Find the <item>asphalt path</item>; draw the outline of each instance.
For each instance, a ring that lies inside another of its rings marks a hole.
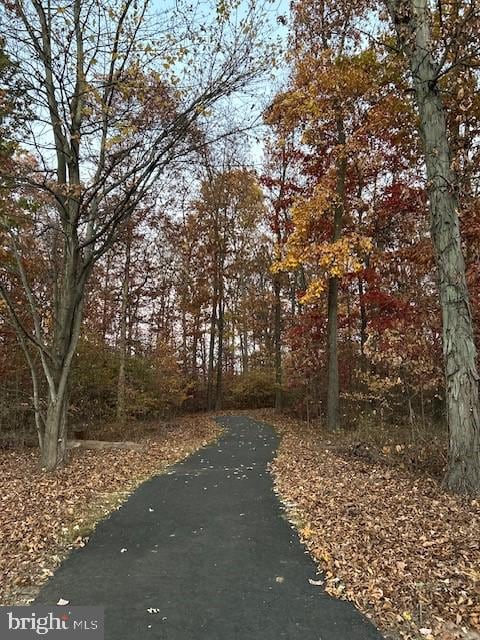
[[[381,640],[380,634],[351,604],[331,598],[318,583],[322,579],[289,522],[274,491],[267,465],[274,456],[278,440],[272,428],[244,416],[218,418],[225,432],[218,442],[201,450],[167,472],[142,484],[121,507],[98,525],[84,548],[74,550],[42,589],[36,602],[40,604],[56,604],[61,597],[72,605],[105,605],[105,640],[280,640]]]

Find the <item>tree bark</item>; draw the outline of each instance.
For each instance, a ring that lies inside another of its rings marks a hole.
[[[280,274],[275,274],[273,279],[274,293],[274,351],[275,373],[275,410],[281,410],[283,405],[282,382],[282,318],[281,295],[281,287]]]
[[[105,342],[106,340],[108,320],[108,311],[109,293],[108,288],[110,280],[110,271],[112,256],[113,255],[109,252],[107,256],[105,269],[104,290],[103,302],[102,317],[102,324],[101,333],[102,341]]]
[[[339,401],[339,380],[338,357],[338,278],[330,278],[328,288],[327,348],[328,358],[327,387],[327,430],[334,431],[338,429],[340,412]]]
[[[214,407],[214,386],[213,382],[214,372],[215,348],[215,342],[217,322],[218,289],[217,282],[215,278],[214,289],[212,299],[212,309],[210,323],[209,350],[208,354],[207,377],[207,410],[211,411]]]
[[[80,265],[76,252],[70,252],[66,247],[66,267],[59,291],[59,296],[57,303],[56,320],[53,339],[52,363],[47,362],[46,358],[42,357],[42,363],[48,386],[48,401],[43,439],[43,446],[41,454],[41,466],[48,470],[52,470],[63,463],[66,459],[67,416],[69,391],[68,386],[73,357],[78,343],[83,315],[83,303],[87,270],[83,270],[82,274],[78,276]]]
[[[219,291],[218,310],[217,353],[217,365],[216,376],[215,399],[214,405],[216,410],[221,410],[223,390],[223,361],[224,339],[224,315],[225,307],[223,273],[223,259],[221,259],[219,270]]]
[[[360,364],[361,371],[366,371],[367,367],[365,352],[365,347],[367,340],[367,328],[368,324],[367,317],[367,313],[364,296],[365,296],[364,285],[363,279],[360,275],[358,278],[358,290],[360,313],[360,355],[361,359]]]
[[[41,455],[41,466],[47,470],[52,470],[64,463],[66,458],[66,437],[67,415],[67,394],[65,392],[49,402],[46,419],[45,430]]]
[[[329,279],[328,292],[327,346],[328,358],[327,393],[327,430],[336,431],[340,425],[340,396],[338,354],[338,278],[334,277]],[[337,144],[339,148],[339,156],[337,162],[336,193],[337,200],[334,211],[333,238],[334,242],[341,237],[343,222],[347,162],[344,149],[346,139],[343,120],[340,116],[337,120]]]
[[[200,327],[200,310],[194,319],[193,326],[192,346],[191,357],[191,375],[195,381],[198,377],[198,364],[197,360],[198,350],[198,346]]]
[[[143,452],[147,450],[146,445],[139,443],[128,441],[107,441],[85,440],[68,440],[67,445],[68,449],[86,449],[101,450],[105,449],[128,450]]]
[[[130,275],[131,247],[131,231],[129,223],[127,231],[125,254],[124,279],[122,287],[121,307],[120,314],[119,359],[119,369],[117,387],[117,401],[116,414],[117,420],[122,427],[126,422],[126,372],[127,350],[127,324],[129,297]]]
[[[446,398],[449,433],[448,463],[445,484],[452,491],[465,494],[480,494],[480,427],[477,358],[461,242],[458,212],[459,208],[458,179],[452,168],[446,113],[438,84],[440,70],[432,55],[429,8],[427,0],[392,0],[388,5],[411,70],[416,101],[420,118],[420,131],[424,147],[431,218],[431,234],[435,250],[443,328],[443,349],[446,384]]]

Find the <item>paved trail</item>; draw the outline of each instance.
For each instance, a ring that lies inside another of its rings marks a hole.
[[[217,444],[205,448],[171,469],[168,474],[156,477],[142,485],[122,507],[99,525],[85,548],[73,551],[42,590],[36,602],[52,604],[63,598],[73,604],[105,605],[106,614],[106,640],[280,640],[381,640],[381,635],[350,604],[330,598],[321,587],[310,585],[309,578],[318,579],[314,565],[285,518],[279,502],[272,489],[272,480],[265,466],[273,457],[278,440],[271,428],[243,416],[218,419],[227,431]],[[149,607],[159,613],[148,613]]]

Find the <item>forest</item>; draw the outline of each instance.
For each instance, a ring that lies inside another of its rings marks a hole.
[[[117,505],[120,490],[132,489],[133,467],[140,482],[159,466],[177,461],[218,436],[214,417],[251,415],[274,426],[282,442],[272,468],[276,490],[301,510],[300,536],[326,575],[327,593],[351,600],[381,628],[406,638],[474,639],[479,628],[480,418],[478,351],[480,347],[479,68],[480,3],[476,0],[291,0],[201,0],[160,3],[152,0],[1,0],[0,9],[0,448],[4,495],[39,495],[56,516],[25,552],[37,581],[46,579],[51,563],[44,564],[59,546],[58,527],[75,521],[93,495],[116,491],[116,499],[90,516],[92,523]],[[372,505],[389,505],[379,517],[393,536],[405,511],[410,529],[390,566],[375,548],[374,538],[355,547],[359,530],[348,524]],[[7,549],[8,603],[15,588],[30,584],[18,558]],[[359,557],[370,563],[371,582],[361,591],[355,569]],[[118,444],[120,449],[82,450],[92,441]],[[25,522],[9,543],[22,545],[30,526]],[[422,555],[404,548],[424,534]],[[138,453],[132,441],[147,442],[148,453]],[[79,530],[67,543],[84,545]],[[361,474],[374,473],[366,490]],[[351,546],[338,552],[341,535]]]

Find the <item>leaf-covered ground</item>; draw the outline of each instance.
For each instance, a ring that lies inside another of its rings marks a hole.
[[[118,450],[74,451],[68,465],[54,473],[44,473],[39,468],[37,450],[0,451],[0,605],[26,602],[34,596],[38,586],[48,578],[71,546],[84,545],[88,534],[96,522],[118,506],[141,481],[164,470],[166,466],[181,459],[218,436],[220,429],[214,422],[206,417],[184,417],[173,423],[160,425],[145,441],[148,445],[146,453]]]
[[[380,461],[357,459],[343,455],[341,443],[291,419],[275,417],[274,413],[261,413],[262,418],[276,425],[282,436],[281,444],[272,468],[276,489],[288,507],[290,519],[297,524],[302,539],[325,573],[326,590],[334,596],[351,600],[374,621],[390,637],[453,640],[459,638],[478,639],[480,629],[480,501],[461,499],[445,493],[435,479],[384,464]]]

